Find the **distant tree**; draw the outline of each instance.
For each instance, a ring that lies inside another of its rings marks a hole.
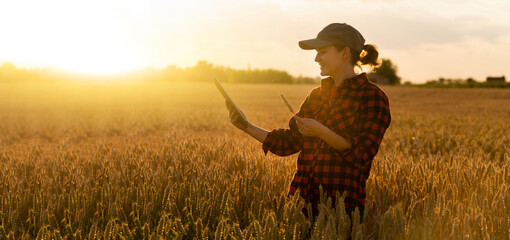
[[[438,80],[428,80],[427,82],[426,80],[426,85],[437,85],[438,84]]]
[[[391,60],[383,58],[380,66],[373,69],[372,73],[382,76],[388,79],[389,80],[389,84],[394,85],[399,85],[400,83],[401,78],[397,75],[397,66],[392,63]]]

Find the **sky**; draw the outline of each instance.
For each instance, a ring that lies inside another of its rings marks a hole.
[[[269,68],[287,71],[292,74],[313,77],[319,77],[319,65],[314,62],[315,50],[301,50],[298,46],[298,40],[314,38],[321,29],[332,22],[348,23],[360,31],[368,43],[378,45],[381,58],[388,58],[396,65],[402,80],[418,83],[437,78],[464,78],[472,77],[480,81],[489,76],[510,76],[510,1],[506,0],[328,0],[219,0],[215,1],[197,0],[145,0],[0,0],[0,63],[9,62],[19,67],[55,67],[66,70],[95,74],[112,73],[147,67],[162,68],[172,64],[181,67],[193,66],[198,60],[205,60],[214,64],[240,69]]]

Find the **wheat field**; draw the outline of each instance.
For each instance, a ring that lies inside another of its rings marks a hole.
[[[510,137],[510,91],[501,89],[426,89],[395,87],[383,87],[390,100],[392,121],[373,164],[367,187],[367,203],[363,223],[349,228],[350,222],[342,208],[332,208],[331,203],[323,199],[317,221],[313,224],[299,211],[306,205],[297,197],[287,198],[287,192],[295,167],[297,155],[282,158],[271,154],[264,156],[260,143],[233,127],[228,121],[228,114],[221,96],[212,83],[159,82],[145,83],[110,83],[106,84],[73,82],[17,83],[0,83],[0,239],[344,239],[350,236],[354,239],[510,239]],[[291,115],[279,96],[283,93],[296,110],[314,85],[240,84],[224,84],[232,97],[253,123],[266,129],[285,128]]]

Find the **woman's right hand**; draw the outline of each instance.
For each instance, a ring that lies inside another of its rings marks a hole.
[[[241,130],[246,131],[247,128],[249,123],[247,120],[245,123],[244,118],[245,119],[247,119],[243,112],[241,111],[239,113],[243,115],[241,116],[235,111],[235,107],[229,102],[226,99],[225,103],[228,109],[229,113],[229,119],[232,124]]]

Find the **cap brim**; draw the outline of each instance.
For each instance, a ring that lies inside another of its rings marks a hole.
[[[331,42],[315,38],[316,39],[312,39],[299,41],[299,47],[305,50],[309,50],[316,49],[328,46],[333,44]]]

